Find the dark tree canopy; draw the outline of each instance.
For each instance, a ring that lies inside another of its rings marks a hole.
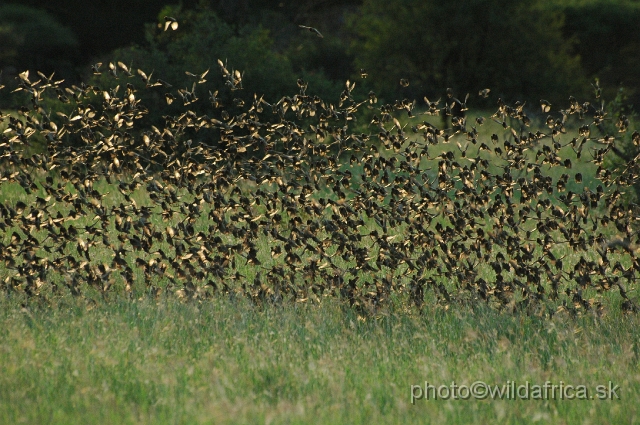
[[[73,62],[78,60],[77,49],[79,42],[75,34],[68,28],[64,26],[51,15],[27,6],[12,4],[0,5],[0,60],[0,64],[4,67],[11,66],[17,68],[36,68],[49,73],[56,70],[63,71],[71,66]]]
[[[357,66],[368,70],[378,89],[385,93],[396,91],[400,78],[408,79],[411,85],[406,91],[416,95],[425,94],[436,96],[446,87],[453,87],[461,96],[489,87],[493,93],[514,98],[535,99],[541,92],[556,93],[564,98],[569,91],[576,93],[582,91],[585,82],[578,57],[571,54],[571,43],[562,36],[563,17],[561,13],[542,8],[536,1],[515,2],[507,0],[464,0],[455,2],[366,0],[360,12],[352,17],[351,25],[358,37],[353,44]]]
[[[0,16],[0,68],[10,83],[18,70],[28,69],[50,73],[53,69],[68,81],[79,81],[91,62],[103,61],[114,50],[133,46],[137,49],[150,49],[150,42],[144,26],[161,24],[166,11],[178,11],[191,20],[213,13],[237,41],[260,31],[265,42],[260,56],[291,70],[264,77],[273,80],[274,75],[309,78],[311,85],[325,92],[360,76],[360,68],[366,69],[369,78],[359,84],[358,89],[372,89],[384,99],[426,96],[439,98],[449,86],[459,98],[489,87],[493,97],[537,101],[543,96],[553,102],[566,100],[567,92],[579,97],[591,88],[589,83],[598,78],[606,96],[611,99],[620,86],[624,86],[629,99],[638,102],[640,94],[639,60],[640,38],[636,25],[640,17],[640,2],[633,0],[528,0],[516,2],[505,0],[465,0],[450,2],[427,0],[281,0],[181,0],[178,6],[167,0],[143,0],[79,1],[7,0]],[[209,34],[198,34],[174,34],[174,40],[183,36],[200,46]],[[315,27],[325,36],[321,40],[298,25]],[[250,63],[240,48],[238,63]],[[408,81],[410,85],[400,86],[400,78]],[[283,80],[274,85],[280,87],[290,83]],[[180,32],[190,27],[182,24]],[[231,49],[224,54],[236,55]]]

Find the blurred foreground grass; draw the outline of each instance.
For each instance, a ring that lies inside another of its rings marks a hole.
[[[218,299],[203,303],[184,303],[172,297],[157,302],[150,299],[91,303],[70,297],[59,298],[54,306],[22,308],[4,292],[0,304],[0,423],[86,424],[91,423],[171,424],[268,423],[361,424],[402,423],[585,423],[604,424],[637,423],[639,419],[640,373],[639,316],[622,314],[612,303],[610,314],[600,318],[589,314],[574,319],[563,313],[544,319],[517,313],[508,315],[480,306],[447,310],[428,306],[421,315],[398,310],[365,322],[336,302],[258,308],[243,300]],[[479,380],[495,386],[508,382],[542,384],[586,385],[592,396],[597,385],[618,385],[620,399],[603,400],[523,400],[419,400],[411,404],[411,384],[468,385]]]

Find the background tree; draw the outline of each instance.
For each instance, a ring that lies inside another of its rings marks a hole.
[[[507,0],[462,0],[457,2],[365,0],[359,12],[351,16],[350,26],[357,35],[352,45],[356,67],[366,68],[377,89],[384,95],[428,96],[438,98],[445,87],[452,87],[461,99],[467,92],[476,93],[481,89],[490,88],[495,95],[520,100],[538,100],[541,93],[545,93],[549,100],[565,99],[569,93],[580,94],[584,92],[586,82],[580,66],[579,57],[571,54],[571,44],[562,35],[563,13],[545,8],[537,1],[514,2]],[[401,90],[399,83],[401,77],[410,81],[409,87]]]
[[[21,71],[28,69],[39,70],[48,74],[56,71],[58,76],[68,74],[72,67],[72,63],[78,59],[77,47],[79,43],[74,33],[50,15],[39,10],[27,6],[12,4],[0,5],[0,60],[1,68],[12,67]]]
[[[311,89],[337,97],[346,80],[358,77],[360,68],[365,68],[370,76],[355,89],[365,93],[371,88],[391,100],[404,97],[443,97],[445,87],[452,87],[459,99],[482,88],[491,88],[491,98],[484,104],[493,106],[497,95],[508,101],[546,99],[557,105],[565,105],[568,94],[580,97],[589,87],[589,80],[598,77],[606,99],[612,99],[621,85],[633,103],[640,101],[640,77],[638,72],[640,41],[636,24],[640,17],[640,2],[632,0],[527,0],[520,2],[501,0],[465,0],[454,2],[403,0],[267,0],[214,1],[210,0],[181,0],[181,13],[213,12],[238,41],[262,31],[261,58],[271,54],[297,77],[309,80]],[[139,59],[150,47],[144,24],[161,20],[166,0],[113,0],[107,2],[24,0],[6,0],[0,19],[0,68],[4,70],[2,84],[11,84],[18,70],[54,70],[69,83],[78,83],[83,72],[117,48],[128,50],[130,45]],[[184,40],[203,46],[198,37],[207,38],[207,28],[201,26],[202,34],[188,34]],[[32,10],[27,20],[12,15],[23,6],[38,7],[39,11]],[[318,28],[325,37],[320,39],[297,25],[308,25]],[[158,42],[154,51],[161,65],[164,45]],[[399,86],[400,77],[410,81],[408,88]],[[279,83],[273,86],[275,92],[285,85]],[[190,27],[186,20],[179,32]],[[176,33],[168,41],[183,37]]]
[[[98,1],[70,0],[59,1],[39,0],[8,0],[5,2],[37,8],[56,19],[74,32],[75,36],[79,42],[77,46],[80,60],[85,64],[92,60],[95,56],[107,53],[116,48],[121,47],[134,43],[140,44],[145,42],[144,23],[154,21],[158,13],[168,2],[164,0],[120,0]],[[198,0],[181,0],[183,7],[193,7],[197,4]]]
[[[157,125],[163,122],[163,117],[184,109],[184,103],[180,90],[194,93],[197,100],[189,99],[188,108],[199,115],[207,115],[218,119],[226,112],[232,116],[241,109],[241,103],[250,104],[262,97],[270,104],[275,104],[282,96],[295,94],[300,90],[296,83],[300,77],[308,83],[307,94],[330,98],[334,96],[337,104],[340,88],[318,70],[314,73],[302,69],[296,71],[287,55],[277,50],[269,31],[260,25],[232,25],[220,18],[213,8],[202,5],[195,9],[183,9],[178,6],[166,7],[159,12],[156,23],[147,25],[147,45],[118,49],[102,58],[103,70],[101,75],[92,77],[92,83],[102,88],[111,88],[129,81],[141,85],[135,70],[140,69],[148,75],[154,84],[159,78],[172,86],[160,85],[138,91],[137,96],[150,111],[146,119]],[[134,77],[124,77],[121,72],[117,81],[107,71],[107,64],[121,62],[133,70]],[[242,80],[237,86],[231,85],[228,78],[223,75],[218,60],[232,73],[237,70]],[[166,15],[174,17],[180,22],[178,31],[164,31],[164,19]],[[202,131],[189,137],[216,139],[215,133]],[[201,75],[208,71],[201,82],[186,73]],[[272,116],[272,109],[266,104],[261,104],[266,113]],[[210,94],[215,94],[216,100],[212,102]],[[87,78],[92,73],[86,68]]]
[[[640,20],[640,1],[608,0],[597,0],[585,2],[553,2],[547,7],[562,11],[566,17],[562,30],[565,38],[574,40],[573,51],[580,56],[584,72],[591,78],[598,78],[607,98],[612,100],[620,87],[624,87],[629,101],[636,104],[640,101],[640,38],[638,27]]]

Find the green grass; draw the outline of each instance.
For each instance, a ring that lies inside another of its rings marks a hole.
[[[399,311],[366,321],[331,300],[318,305],[298,304],[258,309],[244,301],[219,300],[203,303],[183,303],[171,297],[157,302],[147,299],[94,304],[65,297],[52,306],[23,308],[3,292],[0,307],[0,423],[84,424],[89,423],[175,424],[262,423],[366,424],[377,423],[603,423],[638,423],[640,412],[636,402],[640,394],[640,336],[637,331],[640,319],[613,310],[604,319],[589,315],[574,319],[560,313],[548,320],[520,314],[507,315],[481,307],[446,310],[429,307],[421,315]],[[619,385],[619,400],[421,400],[411,403],[411,385],[424,385],[425,380],[434,385],[469,385],[477,380],[500,386],[508,381],[531,384],[586,385],[592,395],[596,385]]]

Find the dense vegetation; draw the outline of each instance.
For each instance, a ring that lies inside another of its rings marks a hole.
[[[151,68],[179,45],[200,46],[200,50],[190,49],[180,54],[187,64],[206,70],[210,65],[210,55],[238,62],[236,66],[268,79],[278,97],[290,93],[291,75],[313,81],[317,91],[325,86],[325,95],[348,79],[356,78],[363,67],[369,75],[367,87],[388,101],[404,98],[441,97],[445,87],[452,87],[464,94],[476,86],[486,86],[508,101],[536,102],[542,98],[557,104],[569,92],[578,97],[587,95],[588,83],[597,77],[606,96],[611,99],[620,86],[624,86],[632,104],[638,101],[637,52],[640,40],[635,23],[640,19],[640,3],[630,0],[598,0],[580,1],[530,0],[522,2],[467,0],[457,2],[353,0],[346,2],[312,0],[302,1],[183,1],[180,6],[166,6],[164,1],[146,0],[131,4],[119,0],[91,3],[69,1],[59,4],[37,0],[4,3],[0,15],[0,38],[5,46],[13,46],[0,53],[5,76],[15,77],[22,70],[41,71],[48,75],[55,70],[70,83],[86,80],[90,63],[113,61],[113,50],[135,46],[134,67]],[[184,23],[178,41],[161,37],[162,18],[166,15],[174,16]],[[319,29],[323,39],[301,30],[297,25],[310,25]],[[411,81],[406,89],[393,83],[401,78]],[[16,19],[16,15],[31,16],[28,20]]]

